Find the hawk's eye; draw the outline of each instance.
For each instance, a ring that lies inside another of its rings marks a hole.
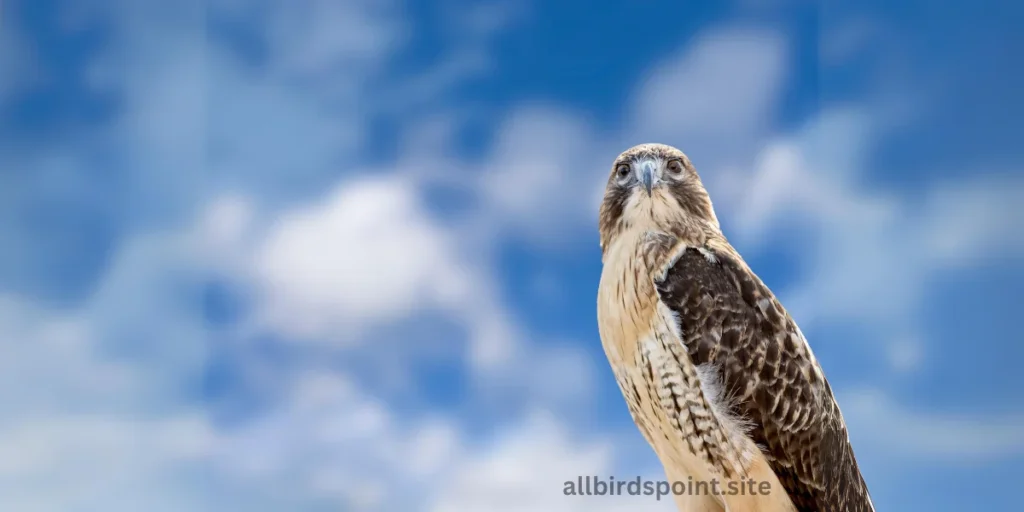
[[[676,174],[681,174],[684,169],[681,159],[672,159],[667,162],[667,168],[671,173]]]
[[[629,164],[621,163],[616,168],[616,173],[617,177],[621,179],[629,176],[631,172],[631,168]]]

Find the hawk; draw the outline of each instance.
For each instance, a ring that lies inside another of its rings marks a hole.
[[[773,511],[870,512],[875,510],[855,458],[842,416],[827,380],[798,326],[764,283],[756,276],[722,233],[711,200],[688,156],[672,146],[644,143],[627,150],[614,161],[599,216],[603,268],[598,293],[598,321],[602,345],[635,424],[657,454],[670,481],[718,481],[721,492],[686,492],[676,496],[677,507],[685,511]],[[729,483],[751,482],[768,482],[768,493],[726,492]]]

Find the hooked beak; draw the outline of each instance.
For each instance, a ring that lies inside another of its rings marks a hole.
[[[644,162],[644,164],[640,166],[638,178],[644,189],[649,197],[651,196],[655,177],[655,170],[653,164]]]

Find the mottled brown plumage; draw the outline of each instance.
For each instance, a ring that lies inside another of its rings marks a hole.
[[[754,478],[774,482],[779,493],[754,500],[727,498],[677,500],[682,510],[774,510],[870,512],[873,508],[831,389],[800,330],[782,306],[722,235],[711,201],[689,159],[675,148],[648,143],[625,151],[614,163],[599,217],[604,265],[598,299],[599,326],[603,345],[634,421],[673,478]]]

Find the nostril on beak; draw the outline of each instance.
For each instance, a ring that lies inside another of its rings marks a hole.
[[[652,165],[646,164],[641,166],[639,173],[639,181],[642,184],[649,197],[651,194],[654,181],[654,169]]]

